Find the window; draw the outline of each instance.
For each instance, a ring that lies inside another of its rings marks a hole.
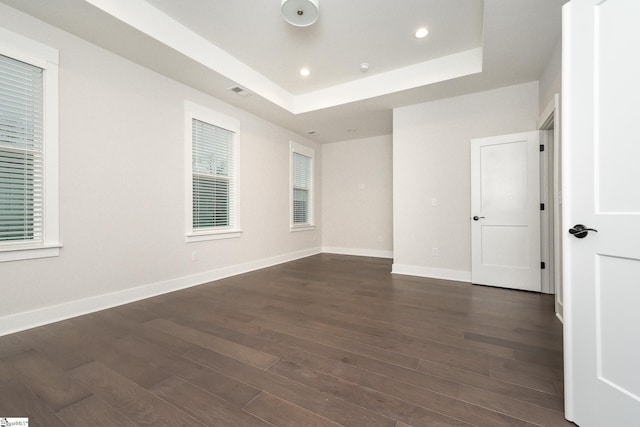
[[[313,166],[314,150],[308,147],[292,142],[291,143],[291,224],[292,230],[304,230],[313,227]]]
[[[235,120],[191,103],[186,103],[187,115],[189,172],[188,185],[189,203],[187,235],[187,241],[196,241],[239,236],[239,231],[237,201],[238,197],[238,189],[236,177],[237,167],[236,155],[238,146],[238,137],[239,123]]]
[[[57,127],[58,115],[57,109],[58,57],[57,51],[0,28],[0,39],[8,42],[0,48],[0,262],[54,256],[59,256],[58,227]]]

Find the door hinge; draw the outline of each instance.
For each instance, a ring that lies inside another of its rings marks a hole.
[[[540,152],[544,152],[545,150],[543,143],[542,145],[541,143],[539,147]]]
[[[543,211],[545,210],[545,205],[546,204],[542,203],[540,205],[540,210]]]
[[[541,269],[546,269],[546,265],[545,262],[541,262]]]

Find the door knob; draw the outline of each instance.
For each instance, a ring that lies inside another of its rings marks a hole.
[[[598,230],[590,228],[588,228],[585,226],[581,224],[576,224],[576,225],[568,230],[570,234],[577,238],[583,238],[587,236],[589,231],[597,232]]]
[[[478,221],[479,219],[483,219],[486,217],[482,216],[474,216],[473,219],[474,221]]]

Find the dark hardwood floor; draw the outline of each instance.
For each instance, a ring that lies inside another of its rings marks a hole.
[[[445,426],[574,426],[563,419],[562,327],[554,316],[552,296],[390,274],[390,260],[324,254],[7,336],[0,337],[0,417],[29,417],[30,427],[86,426],[275,426],[298,427],[316,426],[395,427]]]

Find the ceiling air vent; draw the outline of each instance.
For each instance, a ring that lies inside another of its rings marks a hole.
[[[237,85],[236,85],[229,88],[228,89],[237,94],[244,97],[250,96],[253,94],[245,88],[241,86]]]

